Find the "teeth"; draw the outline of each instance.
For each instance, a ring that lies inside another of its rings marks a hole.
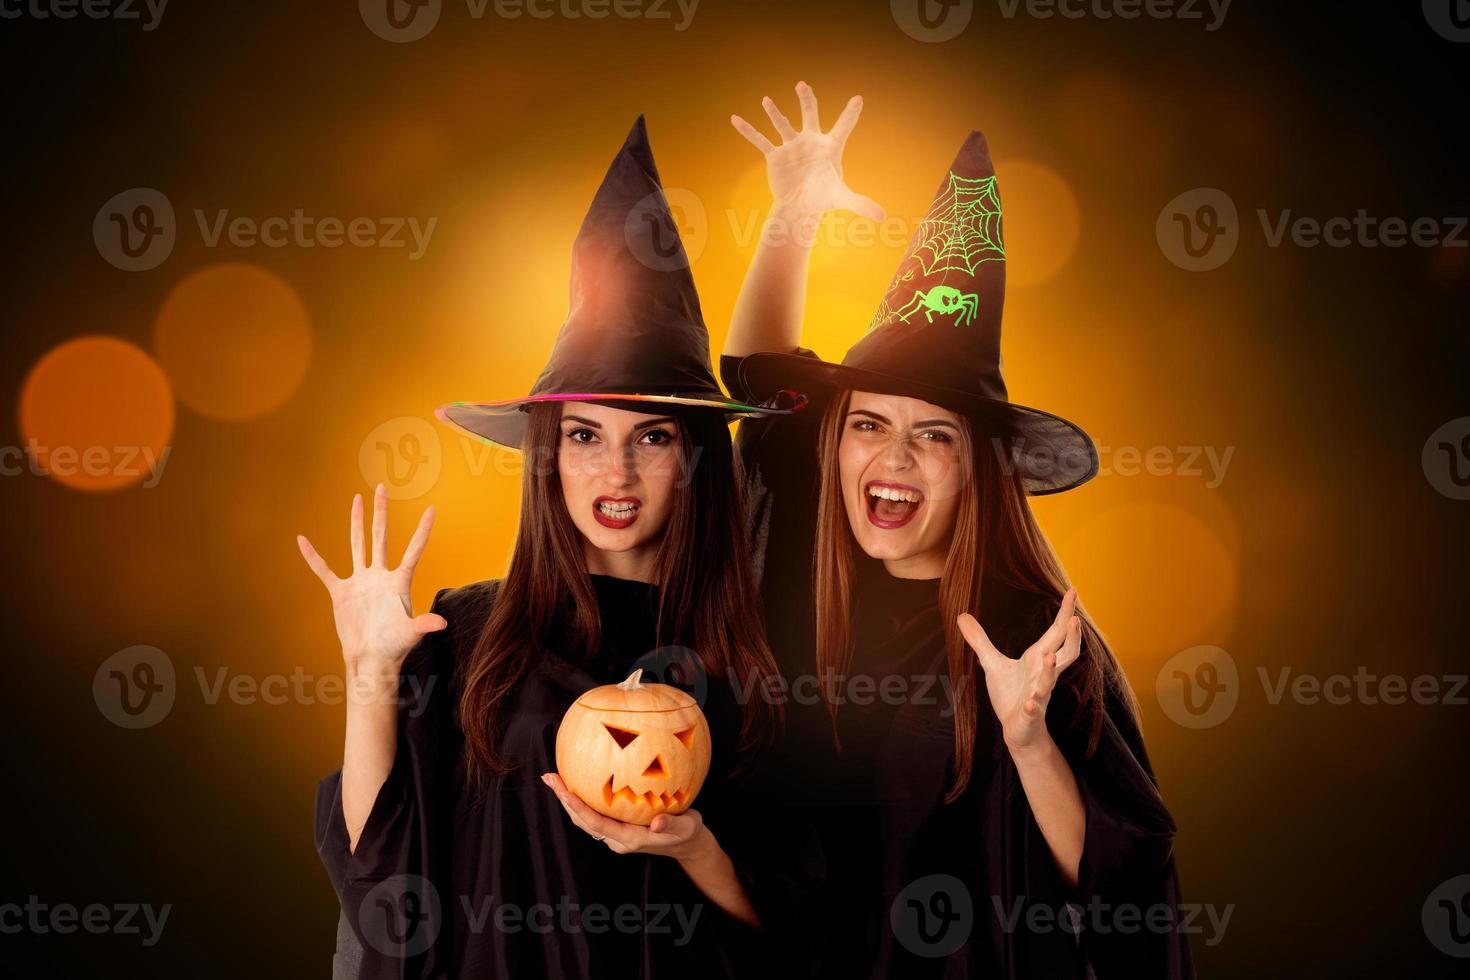
[[[917,503],[921,499],[920,494],[914,491],[902,490],[896,488],[873,485],[868,488],[868,493],[872,496],[891,501]]]
[[[601,512],[608,516],[617,518],[626,517],[631,515],[638,510],[639,505],[635,503],[619,503],[602,502],[597,505]]]

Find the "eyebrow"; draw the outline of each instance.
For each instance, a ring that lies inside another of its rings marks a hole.
[[[950,420],[937,418],[920,420],[912,424],[911,428],[940,427],[947,427],[958,431],[958,426]],[[852,410],[847,415],[851,416],[858,415],[870,417],[884,424],[892,424],[890,419],[878,413],[867,410]]]
[[[636,431],[658,425],[677,421],[672,417],[661,417],[635,424],[632,429]],[[602,429],[602,424],[584,417],[573,415],[563,415],[562,422],[576,422],[597,429]]]

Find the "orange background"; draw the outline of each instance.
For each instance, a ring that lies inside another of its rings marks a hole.
[[[1181,22],[1006,19],[985,7],[960,39],[932,46],[905,37],[882,4],[704,3],[684,33],[667,21],[474,20],[452,2],[428,39],[398,46],[372,36],[349,4],[171,8],[155,32],[88,23],[16,22],[34,46],[7,69],[13,164],[8,164],[3,385],[16,411],[0,423],[0,442],[19,447],[28,436],[172,447],[157,487],[83,488],[28,473],[0,480],[0,505],[11,550],[11,819],[19,821],[5,891],[74,902],[140,900],[176,905],[164,942],[146,951],[115,937],[40,937],[53,963],[137,963],[139,971],[322,975],[330,957],[336,904],[310,839],[314,785],[340,761],[340,706],[204,703],[193,672],[324,677],[341,669],[326,597],[295,551],[302,532],[341,570],[349,501],[415,450],[437,471],[391,505],[395,550],[429,502],[440,517],[414,587],[420,609],[438,588],[500,575],[514,535],[519,487],[515,464],[433,422],[432,408],[447,401],[515,397],[531,385],[565,313],[569,246],[593,192],[634,117],[645,112],[660,170],[681,211],[717,352],[767,198],[761,158],[727,124],[732,111],[759,123],[765,93],[796,115],[792,84],[811,82],[831,123],[850,93],[868,104],[847,155],[848,180],[900,221],[918,218],[968,130],[988,133],[1005,202],[1010,278],[1004,351],[1012,398],[1078,420],[1105,448],[1204,447],[1235,452],[1219,487],[1201,477],[1110,474],[1035,509],[1140,694],[1153,763],[1176,818],[1186,900],[1237,907],[1223,943],[1194,946],[1202,975],[1451,974],[1419,926],[1420,903],[1438,882],[1470,869],[1462,740],[1470,707],[1270,705],[1255,672],[1463,674],[1466,507],[1433,491],[1419,463],[1428,434],[1465,411],[1467,249],[1268,248],[1254,213],[1465,215],[1464,142],[1421,94],[1461,85],[1466,53],[1429,32],[1415,7],[1354,22],[1317,4],[1234,9],[1220,32]],[[860,335],[902,254],[905,232],[874,245],[844,216],[814,257],[805,342],[832,358]],[[438,219],[422,259],[391,248],[207,247],[193,209],[237,215]],[[135,643],[164,649],[180,676],[178,704],[160,725],[138,732],[113,727],[93,705],[90,680],[103,659]],[[1241,208],[1241,249],[1221,270],[1193,274],[1170,264],[1154,238],[1160,209],[1182,191],[1221,187]],[[1243,677],[1239,708],[1223,725],[1196,732],[1171,723],[1155,695],[1155,677],[1176,652],[1204,643],[1229,650]],[[123,272],[102,259],[88,233],[101,202],[132,186],[163,190],[177,212],[177,246],[155,270]],[[48,354],[79,337],[116,337],[145,353],[59,375],[44,375]]]

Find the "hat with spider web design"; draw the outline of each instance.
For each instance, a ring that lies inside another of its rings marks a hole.
[[[1047,412],[1010,402],[1002,372],[1000,344],[1006,261],[1000,192],[987,143],[982,133],[972,132],[961,148],[911,242],[865,336],[836,365],[804,354],[756,353],[742,359],[741,382],[757,401],[793,387],[816,399],[845,388],[918,398],[970,417],[986,437],[1000,439],[1028,494],[1052,494],[1081,486],[1098,472],[1098,457],[1092,440],[1076,424]]]
[[[451,403],[436,410],[436,417],[477,438],[511,448],[522,448],[530,406],[541,402],[594,401],[633,411],[714,411],[729,417],[787,414],[801,405],[788,398],[783,405],[752,406],[731,400],[718,386],[711,371],[708,334],[688,260],[651,152],[644,118],[640,115],[609,168],[578,233],[573,249],[569,310],[546,365],[528,396],[500,401]]]

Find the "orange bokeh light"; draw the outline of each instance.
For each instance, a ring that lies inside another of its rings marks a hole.
[[[68,341],[48,352],[33,366],[22,385],[18,409],[20,428],[33,469],[77,490],[96,492],[115,490],[149,479],[173,435],[174,397],[167,376],[146,352],[120,338],[88,336]]]
[[[297,389],[304,377],[311,356],[312,336],[309,315],[295,290],[279,276],[256,265],[229,263],[204,268],[181,281],[166,299],[156,318],[154,343],[158,359],[170,377],[181,401],[197,413],[217,420],[234,421],[257,417],[278,408]]]

